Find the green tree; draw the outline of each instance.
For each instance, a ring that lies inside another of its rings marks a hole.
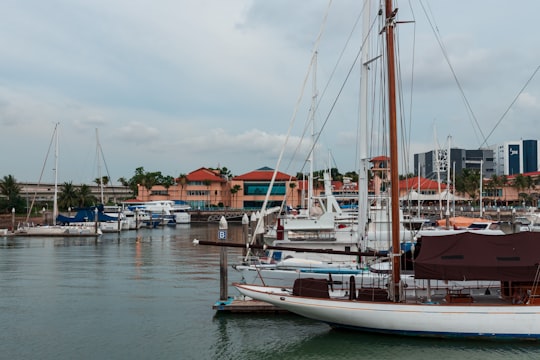
[[[480,186],[480,174],[478,170],[474,169],[463,169],[462,174],[456,177],[456,182],[455,187],[457,191],[462,193],[466,193],[474,200],[476,199],[479,192]]]
[[[86,207],[94,205],[97,203],[97,199],[91,192],[91,190],[89,186],[85,184],[84,184],[82,185],[81,185],[77,193],[77,197],[78,201],[77,202],[79,207]]]
[[[78,205],[79,196],[78,191],[72,183],[73,182],[66,182],[61,186],[61,190],[58,196],[58,206],[63,209],[73,208]]]
[[[135,173],[134,176],[132,176],[128,182],[129,186],[130,187],[132,191],[134,196],[138,196],[138,185],[144,185],[145,171],[143,167],[139,167],[135,169]]]
[[[108,184],[110,180],[108,176],[101,176],[103,177],[94,179],[94,181],[97,185],[101,185],[105,186],[108,185]]]
[[[348,177],[346,178],[350,178],[352,182],[358,182],[359,176],[359,174],[355,171],[347,171],[343,176],[343,178]]]
[[[186,174],[181,173],[176,180],[177,184],[179,184],[181,187],[181,196],[180,200],[182,200],[182,196],[184,188],[188,181],[187,176]]]
[[[231,179],[229,178],[233,177],[233,176],[230,170],[226,167],[221,167],[223,168],[211,169],[212,170],[218,170],[220,175],[221,176],[226,179]]]
[[[524,198],[524,196],[521,196],[522,191],[528,187],[526,186],[528,186],[526,177],[521,174],[517,174],[514,178],[512,182],[512,187],[515,188],[518,193],[519,198]]]
[[[116,180],[123,186],[127,188],[128,186],[129,188],[129,181],[124,177],[120,177],[120,178]]]
[[[207,187],[207,191],[208,199],[207,203],[208,205],[206,206],[210,207],[210,193],[209,189],[212,182],[210,181],[212,180],[205,179],[207,180],[203,180],[203,184]]]
[[[14,177],[12,175],[8,175],[3,177],[0,181],[0,192],[5,198],[1,200],[0,204],[1,208],[7,211],[11,212],[11,209],[15,208],[16,212],[23,212],[25,205],[24,199],[20,195],[21,188]]]
[[[162,185],[167,189],[169,189],[169,187],[175,184],[175,180],[174,177],[170,176],[166,176],[164,177],[163,177],[161,185]]]
[[[237,205],[235,201],[234,201],[237,197],[237,193],[242,189],[240,185],[236,184],[230,190],[233,200],[233,207],[237,207]]]

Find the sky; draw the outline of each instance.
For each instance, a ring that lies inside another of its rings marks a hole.
[[[315,169],[330,165],[344,172],[357,169],[358,85],[357,66],[347,78],[361,43],[361,34],[362,2],[357,0],[226,0],[5,0],[0,3],[0,98],[0,177],[12,175],[19,181],[54,181],[54,157],[48,152],[55,124],[59,122],[58,182],[91,183],[100,175],[109,176],[114,184],[121,177],[130,179],[138,168],[177,177],[203,167],[227,167],[235,176],[266,166],[276,169],[282,148],[284,155],[278,169],[291,174],[304,170],[308,144],[303,134],[319,133]],[[450,141],[452,146],[470,149],[521,139],[539,139],[538,120],[540,113],[540,75],[534,73],[540,64],[540,38],[537,24],[540,2],[531,0],[516,3],[502,0],[485,1],[445,0],[415,1],[394,1],[398,11],[400,41],[398,49],[402,73],[409,154],[429,151]],[[320,103],[314,116],[316,130],[305,130],[314,87]],[[314,49],[318,50],[316,71],[310,72]],[[97,157],[98,140],[103,158]]]

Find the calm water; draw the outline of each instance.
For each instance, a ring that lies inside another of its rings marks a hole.
[[[192,239],[217,240],[217,225],[191,225],[187,226],[104,235],[101,240],[83,239],[0,238],[0,358],[5,359],[400,359],[539,359],[540,345],[528,343],[501,343],[427,340],[333,331],[326,325],[291,315],[246,315],[216,314],[212,306],[219,297],[219,249],[203,246],[193,247]],[[229,239],[241,242],[241,227],[230,224]],[[230,265],[240,257],[240,249],[228,249]],[[232,269],[228,274],[231,282],[240,279]]]

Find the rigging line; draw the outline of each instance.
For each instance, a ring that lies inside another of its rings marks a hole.
[[[323,89],[315,107],[313,110],[315,112],[317,111],[330,85],[332,79],[333,79],[338,67],[342,60],[346,50],[353,36],[361,17],[365,10],[365,2],[360,13],[357,17],[352,27],[348,37],[337,60]],[[303,139],[307,130],[308,123],[306,124],[306,128],[304,128],[304,132],[302,134],[302,139]],[[318,132],[319,136],[316,137],[317,142],[323,129],[322,127]],[[303,166],[301,170],[304,168],[308,160],[306,159]],[[314,150],[314,146],[312,146],[310,152]],[[373,25],[369,28],[373,29]],[[326,22],[326,16],[325,19]]]
[[[39,185],[41,185],[41,182],[47,162],[50,153],[54,142],[57,136],[58,136],[57,132],[58,130],[59,122],[58,121],[55,125],[53,132],[48,149],[46,154],[45,159],[39,178],[34,194],[32,201],[28,209],[26,220],[26,222],[29,222],[29,218],[37,197],[37,193]],[[57,171],[57,169],[54,170]]]
[[[301,95],[298,100],[295,110],[295,114],[297,113],[299,104],[302,97],[303,99],[303,94],[307,81],[309,75],[313,69],[314,59],[318,51],[319,45],[326,26],[330,8],[332,4],[332,0],[329,0],[327,8],[322,23],[321,28],[316,38],[311,60],[305,80],[303,84]],[[309,123],[306,122],[300,141],[297,145],[288,163],[285,168],[288,169],[292,166],[292,163],[301,146],[307,132]],[[305,162],[301,169],[304,170]],[[325,88],[325,90],[328,86],[328,82]],[[312,111],[316,111],[313,108]],[[319,102],[320,104],[320,97]]]
[[[355,57],[339,90],[337,95],[332,103],[328,112],[319,131],[318,132],[314,142],[310,150],[312,152],[315,145],[318,141],[323,131],[326,126],[331,115],[340,97],[340,96],[344,89],[357,63],[365,44],[369,37],[368,35],[363,39],[362,44]],[[374,20],[370,28],[372,29],[375,22]]]
[[[105,167],[106,172],[108,177],[108,181],[111,186],[112,190],[113,197],[117,197],[116,196],[114,188],[114,183],[111,177],[109,170],[108,165],[104,156],[104,153],[100,143],[99,148],[99,150],[101,154],[101,158]]]
[[[402,131],[401,133],[402,159],[404,161],[400,162],[402,170],[405,174],[408,173],[409,159],[409,144],[406,140],[411,137],[407,135],[407,129],[405,125],[404,106],[403,91],[398,91],[399,109],[399,119]],[[403,86],[401,62],[396,61],[396,70],[399,76],[397,76],[399,89],[402,89]],[[401,58],[400,53],[400,48],[399,44],[396,48],[397,55],[396,58],[399,59]],[[399,27],[395,31],[395,37],[397,38],[399,35]]]
[[[510,110],[523,92],[524,91],[540,69],[540,65],[536,67],[536,68],[525,84],[518,93],[505,111],[500,118],[480,147],[481,147],[486,144],[489,138],[500,124]]]
[[[430,25],[432,30],[439,45],[443,54],[443,56],[447,63],[449,67],[453,77],[457,85],[463,100],[466,106],[467,111],[474,121],[474,125],[477,126],[472,128],[475,129],[475,134],[477,129],[481,136],[485,144],[486,138],[478,121],[467,98],[455,71],[451,63],[450,62],[448,54],[438,31],[438,27],[434,25],[431,19],[428,15],[422,1],[420,1],[421,6],[424,11],[427,20]]]
[[[326,93],[330,84],[331,79],[333,78],[338,68],[338,66],[341,62],[345,53],[346,48],[347,49],[350,42],[353,36],[359,22],[365,10],[365,3],[360,13],[357,17],[355,22],[352,27],[352,28],[339,56],[338,57],[326,84],[322,92],[317,105],[316,109],[318,108],[318,104],[320,104]]]
[[[406,142],[408,144],[409,152],[410,152],[412,129],[413,107],[414,82],[415,60],[416,36],[416,18],[414,10],[410,0],[409,1],[409,7],[411,12],[413,25],[412,53],[411,72],[410,97],[409,109],[409,113],[408,136]],[[409,153],[407,153],[406,160],[408,165],[406,167],[406,175],[410,172],[409,166],[412,164],[408,161],[409,157]],[[407,128],[406,126],[403,127]]]
[[[311,61],[304,79],[293,113],[286,136],[285,141],[280,152],[276,165],[276,167],[271,178],[266,196],[261,207],[261,213],[263,214],[258,221],[251,237],[250,244],[255,243],[257,235],[262,230],[262,221],[269,199],[279,168],[282,159],[284,154],[285,148],[289,140],[296,117],[301,100],[303,96],[312,66],[312,61]],[[327,15],[325,15],[323,24],[316,39],[316,43],[314,49],[318,49],[320,41],[327,17]],[[250,250],[248,248],[245,258],[247,260],[250,254]],[[331,4],[331,0],[330,0],[328,5],[327,12]]]

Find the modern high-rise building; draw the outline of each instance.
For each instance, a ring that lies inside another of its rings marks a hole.
[[[457,176],[465,169],[474,169],[481,170],[484,178],[490,177],[495,174],[494,153],[493,149],[484,149],[470,150],[455,148],[451,148],[448,155],[448,149],[434,150],[424,153],[414,154],[414,169],[415,175],[419,175],[426,178],[437,179],[437,171],[440,180],[447,180],[447,166],[454,170]]]
[[[538,145],[538,140],[521,140],[517,141],[512,141],[493,146],[492,148],[494,152],[496,175],[509,175],[520,174],[538,171],[540,167],[540,148]]]

